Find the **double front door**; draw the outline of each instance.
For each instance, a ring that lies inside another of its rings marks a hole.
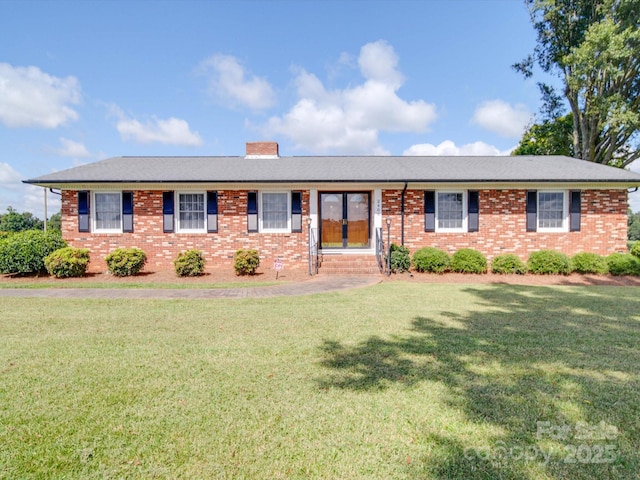
[[[370,192],[320,192],[320,228],[321,248],[368,248],[370,240]]]

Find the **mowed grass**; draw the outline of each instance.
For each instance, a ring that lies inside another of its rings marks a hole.
[[[628,287],[540,287],[497,285],[436,285],[393,282],[335,294],[270,299],[133,301],[0,298],[0,478],[13,479],[153,479],[268,479],[291,478],[334,479],[633,479],[640,473],[640,289]]]

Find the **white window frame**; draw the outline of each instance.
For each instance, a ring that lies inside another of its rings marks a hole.
[[[466,190],[435,190],[435,232],[465,233],[468,229],[468,199]],[[440,194],[462,194],[462,226],[459,228],[444,228],[439,226],[440,214]]]
[[[543,232],[552,233],[557,232],[561,233],[569,231],[569,195],[567,190],[538,190],[536,194],[536,232]],[[561,193],[563,197],[562,205],[563,209],[562,214],[562,227],[540,227],[540,193]]]
[[[291,233],[291,191],[285,190],[266,190],[258,192],[258,228],[260,233]],[[263,203],[263,194],[286,194],[287,198],[287,226],[284,228],[266,228],[264,225],[263,216],[264,212]]]
[[[175,227],[176,233],[207,233],[207,195],[205,191],[175,191],[174,196]],[[180,214],[181,214],[180,205],[180,195],[203,195],[203,227],[195,229],[191,228],[182,228]]]
[[[123,225],[122,202],[122,191],[93,191],[91,197],[90,212],[91,210],[92,231],[95,233],[123,233]],[[102,194],[109,194],[118,195],[119,199],[119,228],[98,228],[97,213],[98,207],[97,209],[98,203],[96,199],[96,196]]]

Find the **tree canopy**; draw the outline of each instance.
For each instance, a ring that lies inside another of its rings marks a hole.
[[[6,214],[0,214],[0,232],[18,232],[26,230],[43,230],[44,226],[44,222],[30,212],[18,213],[13,207],[9,206]],[[61,213],[56,213],[50,217],[50,219],[47,224],[47,228],[50,230],[61,230]]]
[[[43,222],[32,214],[28,212],[19,213],[9,205],[6,214],[0,214],[0,231],[11,232],[17,232],[27,230],[36,229],[43,230]]]
[[[512,153],[512,155],[563,155],[573,157],[574,153],[572,138],[573,128],[573,119],[571,113],[554,119],[546,119],[542,123],[531,125],[524,134],[518,146]]]
[[[537,44],[532,55],[513,66],[527,77],[531,77],[536,64],[546,73],[559,77],[564,85],[561,95],[549,84],[539,83],[543,96],[545,122],[552,122],[562,115],[562,95],[571,109],[573,156],[598,163],[624,167],[640,157],[639,141],[640,137],[640,0],[524,0],[530,10],[533,25],[537,33]]]

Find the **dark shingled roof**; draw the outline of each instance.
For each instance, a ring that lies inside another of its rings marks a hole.
[[[296,157],[262,158],[228,157],[115,157],[26,180],[25,183],[47,186],[59,184],[86,183],[185,183],[204,182],[227,183],[284,183],[351,182],[374,183],[397,182],[437,182],[460,183],[491,182],[576,182],[618,183],[631,186],[640,185],[640,174],[581,160],[560,156],[466,156],[444,157],[396,156],[301,156]]]

